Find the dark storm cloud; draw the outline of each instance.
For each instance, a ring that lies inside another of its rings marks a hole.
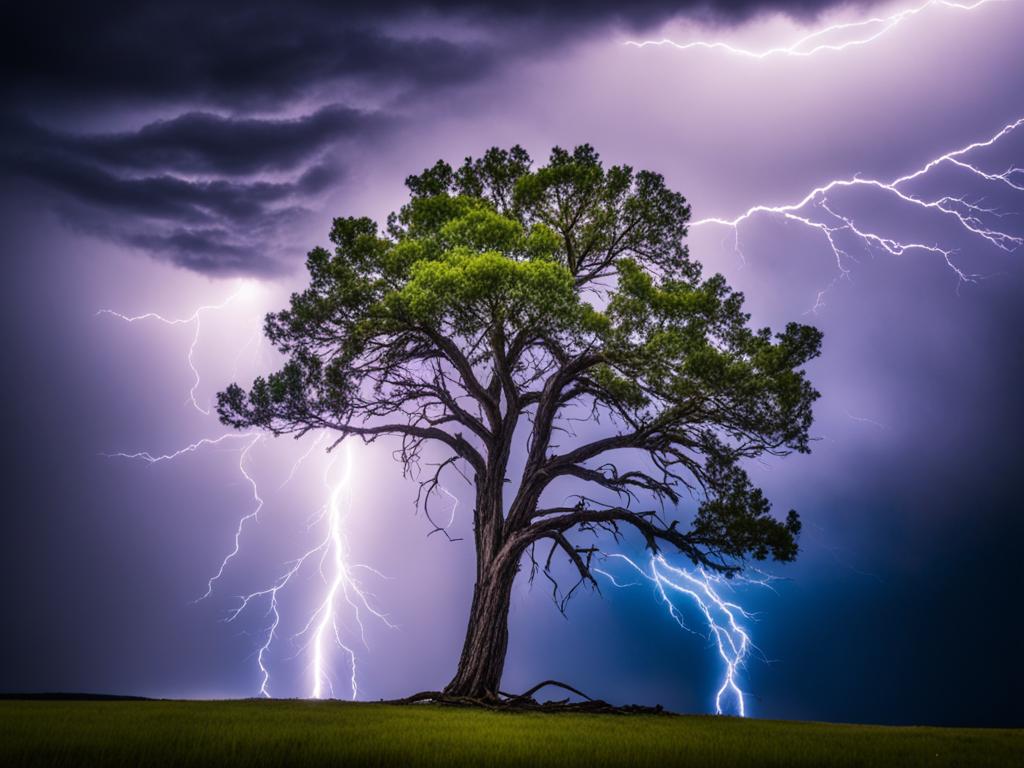
[[[329,190],[339,177],[341,139],[362,146],[395,119],[335,105],[315,108],[336,85],[351,85],[410,106],[403,93],[422,103],[447,88],[481,81],[499,67],[615,25],[640,28],[681,14],[726,22],[773,10],[806,17],[834,0],[735,0],[713,4],[702,0],[574,3],[384,0],[337,3],[310,1],[285,4],[256,0],[210,4],[186,2],[116,2],[103,5],[75,4],[57,13],[45,3],[23,4],[7,11],[0,33],[0,96],[16,119],[0,120],[0,161],[8,170],[57,194],[49,203],[79,229],[127,243],[194,270],[270,273],[295,256],[281,244],[301,242],[293,228],[307,219],[313,196]],[[113,114],[126,121],[140,108],[168,116],[136,130],[90,133],[68,128],[82,117],[108,125]],[[301,108],[309,113],[294,120],[282,116]]]
[[[252,2],[200,3],[108,3],[102,11],[90,4],[76,4],[58,14],[44,3],[24,4],[7,12],[0,38],[0,69],[8,96],[21,103],[38,103],[54,97],[80,102],[101,99],[152,101],[183,99],[209,104],[265,104],[302,95],[322,83],[351,78],[377,84],[395,84],[426,90],[479,78],[510,56],[536,50],[568,35],[585,34],[613,23],[633,27],[650,26],[678,15],[729,22],[772,10],[805,17],[837,2],[833,0],[707,0],[551,3],[538,0],[510,3],[458,0],[431,2],[404,0],[274,3],[257,0]],[[484,31],[489,43],[457,41],[440,34],[445,20],[464,21]],[[396,20],[414,24],[428,15],[436,18],[433,24],[399,34],[394,29]]]
[[[207,174],[249,174],[265,171],[290,170],[311,157],[339,138],[356,135],[383,127],[387,121],[382,117],[337,105],[333,105],[296,119],[262,119],[226,117],[204,112],[190,112],[170,119],[153,122],[136,131],[84,136],[50,135],[53,141],[61,143],[72,151],[81,151],[106,164],[137,170],[174,168],[181,172]]]
[[[98,135],[76,135],[52,131],[25,119],[9,118],[2,127],[6,140],[0,159],[7,172],[56,194],[56,207],[70,224],[81,230],[150,251],[188,268],[206,272],[268,273],[284,269],[281,252],[289,230],[309,217],[306,201],[327,189],[340,178],[341,168],[329,152],[330,144],[349,134],[378,128],[384,119],[334,105],[294,120],[233,119],[198,112],[146,125],[137,131]],[[251,175],[270,170],[280,173],[280,181]]]
[[[210,105],[272,105],[299,97],[325,83],[354,79],[372,85],[397,85],[425,90],[485,75],[493,66],[496,54],[480,44],[458,44],[433,36],[399,39],[355,20],[346,12],[312,8],[269,6],[219,7],[215,13],[185,4],[146,8],[136,7],[107,20],[88,15],[50,28],[33,18],[25,19],[26,32],[13,35],[17,23],[6,28],[12,38],[4,42],[3,67],[8,90],[15,101],[33,104],[56,97],[78,103],[116,99],[147,103],[183,100]]]

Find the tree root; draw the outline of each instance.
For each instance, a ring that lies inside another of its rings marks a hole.
[[[482,697],[457,696],[440,691],[424,691],[405,698],[387,701],[383,703],[402,705],[428,703],[452,706],[482,708],[493,711],[510,712],[583,713],[624,715],[631,714],[668,714],[660,704],[655,706],[633,705],[616,706],[599,699],[593,699],[570,685],[554,680],[545,680],[521,694],[510,694],[502,691]],[[541,702],[534,698],[534,693],[545,687],[557,687],[581,697],[584,701],[572,701],[568,698]]]

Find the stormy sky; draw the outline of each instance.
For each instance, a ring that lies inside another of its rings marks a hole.
[[[267,627],[265,606],[225,623],[238,597],[268,585],[306,547],[330,462],[318,448],[290,479],[288,470],[312,443],[256,442],[243,460],[264,505],[212,596],[196,604],[255,501],[238,461],[247,441],[230,438],[169,463],[110,458],[115,452],[165,453],[226,432],[205,410],[223,385],[272,369],[277,360],[259,336],[260,318],[302,285],[305,251],[325,241],[332,216],[366,214],[381,222],[404,201],[403,178],[435,163],[519,143],[540,163],[553,147],[591,143],[606,161],[657,171],[692,204],[694,220],[733,219],[754,206],[791,204],[833,179],[897,180],[952,150],[987,140],[1024,116],[1024,62],[1019,43],[1024,4],[1010,0],[960,10],[937,3],[865,43],[806,55],[743,56],[720,49],[625,45],[627,40],[724,41],[753,52],[783,46],[831,23],[889,16],[914,4],[803,2],[384,2],[191,4],[106,3],[55,14],[37,4],[14,8],[0,31],[0,219],[2,223],[4,479],[0,691],[90,691],[165,696],[252,696],[260,689],[256,651]],[[692,255],[744,291],[756,323],[810,322],[825,331],[824,354],[809,369],[819,391],[812,454],[750,467],[778,509],[798,508],[805,522],[798,562],[778,569],[774,591],[748,589],[737,596],[758,616],[749,624],[762,654],[742,674],[755,716],[890,723],[1022,725],[1015,611],[1022,582],[1014,560],[1022,532],[1019,493],[1024,268],[1016,239],[1024,235],[1023,126],[898,187],[918,199],[945,200],[946,211],[914,205],[887,188],[857,184],[831,190],[791,216],[757,212],[734,229],[712,221],[691,229]],[[433,536],[385,442],[356,450],[349,529],[351,556],[385,574],[366,577],[376,604],[397,628],[367,620],[365,643],[354,633],[360,699],[377,699],[442,686],[455,670],[472,584],[471,544]],[[707,712],[721,671],[696,613],[691,634],[676,626],[647,587],[579,594],[563,618],[544,587],[521,582],[514,597],[506,688],[515,691],[554,676],[601,697]],[[282,637],[269,656],[275,696],[308,695],[309,657],[299,632],[316,603],[321,583],[311,570],[282,599]],[[469,535],[469,488],[453,473],[453,534]],[[97,310],[181,318],[228,301],[191,323],[127,322]],[[348,657],[339,649],[333,660],[338,695],[348,697]],[[858,29],[826,37],[827,43],[867,37]]]

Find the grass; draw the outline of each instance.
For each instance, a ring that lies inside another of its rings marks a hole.
[[[506,714],[426,706],[254,700],[218,702],[174,701],[0,701],[0,766],[270,766],[474,766],[611,766],[807,766],[973,766],[1024,766],[1024,730],[865,726],[702,717]]]

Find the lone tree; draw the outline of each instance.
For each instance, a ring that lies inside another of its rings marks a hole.
[[[458,669],[443,693],[478,699],[497,698],[507,647],[510,592],[523,562],[551,577],[553,554],[564,554],[581,583],[596,584],[591,567],[602,543],[633,529],[653,552],[666,546],[705,569],[730,576],[751,560],[795,558],[800,521],[794,510],[781,522],[740,464],[754,457],[807,451],[815,391],[800,368],[819,353],[821,334],[812,327],[791,323],[780,333],[749,328],[742,297],[719,274],[706,279],[683,243],[690,211],[683,196],[666,188],[662,175],[625,166],[604,168],[595,150],[584,144],[571,153],[556,147],[546,166],[535,169],[523,148],[493,149],[455,169],[443,161],[405,181],[411,197],[382,232],[370,218],[337,218],[330,233],[333,250],[317,247],[308,253],[309,288],[291,297],[289,308],[266,317],[265,334],[288,359],[280,371],[256,380],[247,392],[234,383],[218,396],[219,418],[228,425],[299,436],[316,429],[373,441],[385,435],[401,438],[397,455],[421,482],[421,502],[428,504],[443,469],[456,463],[475,486],[473,521],[477,568],[468,626]],[[561,478],[576,484],[575,502],[549,501],[551,484]],[[433,443],[444,453],[425,479],[418,474],[424,447]]]

